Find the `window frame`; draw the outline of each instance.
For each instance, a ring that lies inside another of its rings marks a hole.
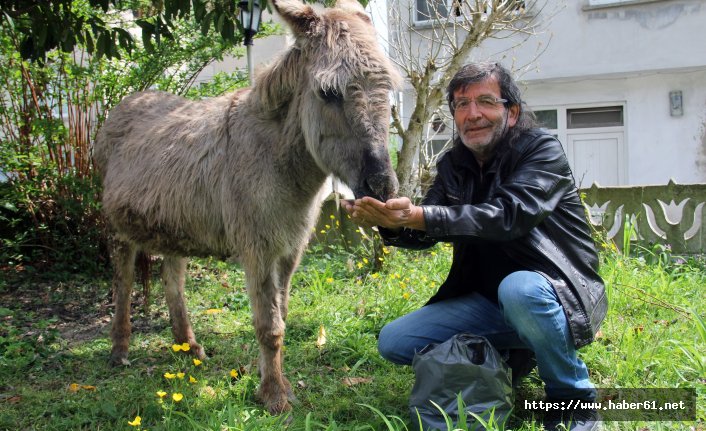
[[[446,15],[438,19],[429,17],[428,19],[420,20],[419,15],[420,11],[419,6],[420,2],[424,2],[427,6],[431,6],[431,0],[414,0],[414,6],[412,11],[413,17],[412,21],[414,27],[421,28],[430,27],[437,23],[447,20],[457,20],[461,15],[460,8],[464,7],[463,0],[439,0],[436,2],[445,4],[446,10]],[[535,3],[533,0],[517,0],[522,2],[522,6],[525,10],[521,14],[531,14]],[[490,13],[491,9],[491,5],[487,3],[486,5],[485,14]],[[426,8],[427,12],[429,11],[429,7]]]
[[[585,11],[619,7],[635,5],[668,1],[666,0],[586,0],[582,8]]]

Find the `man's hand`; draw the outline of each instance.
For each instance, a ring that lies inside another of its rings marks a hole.
[[[423,212],[421,207],[413,205],[409,198],[405,197],[390,199],[384,203],[371,197],[365,197],[352,201],[342,201],[343,206],[356,224],[366,227],[379,226],[394,230],[404,227],[420,230],[425,230]]]

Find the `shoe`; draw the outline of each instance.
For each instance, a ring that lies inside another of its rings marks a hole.
[[[537,364],[534,353],[528,349],[512,349],[507,352],[509,356],[506,363],[512,370],[512,387],[517,388],[523,378],[530,374]]]
[[[594,409],[574,409],[576,410],[566,411],[552,410],[548,412],[543,421],[544,429],[548,431],[598,431],[602,429],[602,422],[599,413]]]

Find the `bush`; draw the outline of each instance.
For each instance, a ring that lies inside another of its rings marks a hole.
[[[4,274],[42,275],[49,278],[62,279],[77,273],[93,274],[106,268],[108,257],[103,225],[98,202],[97,187],[93,176],[84,177],[70,176],[55,178],[49,176],[30,180],[6,182],[0,186],[0,221],[6,226],[0,238],[3,246],[0,255]]]

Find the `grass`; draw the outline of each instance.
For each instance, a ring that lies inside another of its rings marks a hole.
[[[136,294],[130,355],[132,366],[114,369],[108,366],[110,313],[108,279],[88,280],[77,274],[70,283],[0,282],[0,430],[279,430],[285,428],[285,418],[268,416],[253,398],[258,382],[256,363],[257,349],[242,272],[237,267],[211,260],[197,260],[190,262],[187,293],[193,326],[210,359],[197,366],[188,354],[173,351],[166,307],[158,283],[153,289],[152,306],[146,316]],[[409,367],[395,366],[381,359],[376,350],[376,335],[385,323],[422,305],[445,278],[451,259],[450,247],[441,244],[427,253],[391,249],[383,254],[384,264],[381,272],[370,272],[372,263],[355,254],[312,247],[294,278],[285,345],[285,371],[297,397],[288,430],[412,430],[406,401],[415,378]],[[627,258],[610,249],[603,253],[602,273],[608,285],[610,310],[597,341],[580,351],[598,387],[634,387],[697,388],[697,422],[682,423],[652,422],[606,422],[606,430],[706,430],[706,327],[704,323],[706,272],[703,261],[676,262],[672,259]],[[539,430],[539,425],[513,418],[504,426],[493,426],[488,429]],[[534,372],[524,381],[519,393],[534,389],[541,383]],[[181,394],[182,400],[174,401],[173,394]]]

